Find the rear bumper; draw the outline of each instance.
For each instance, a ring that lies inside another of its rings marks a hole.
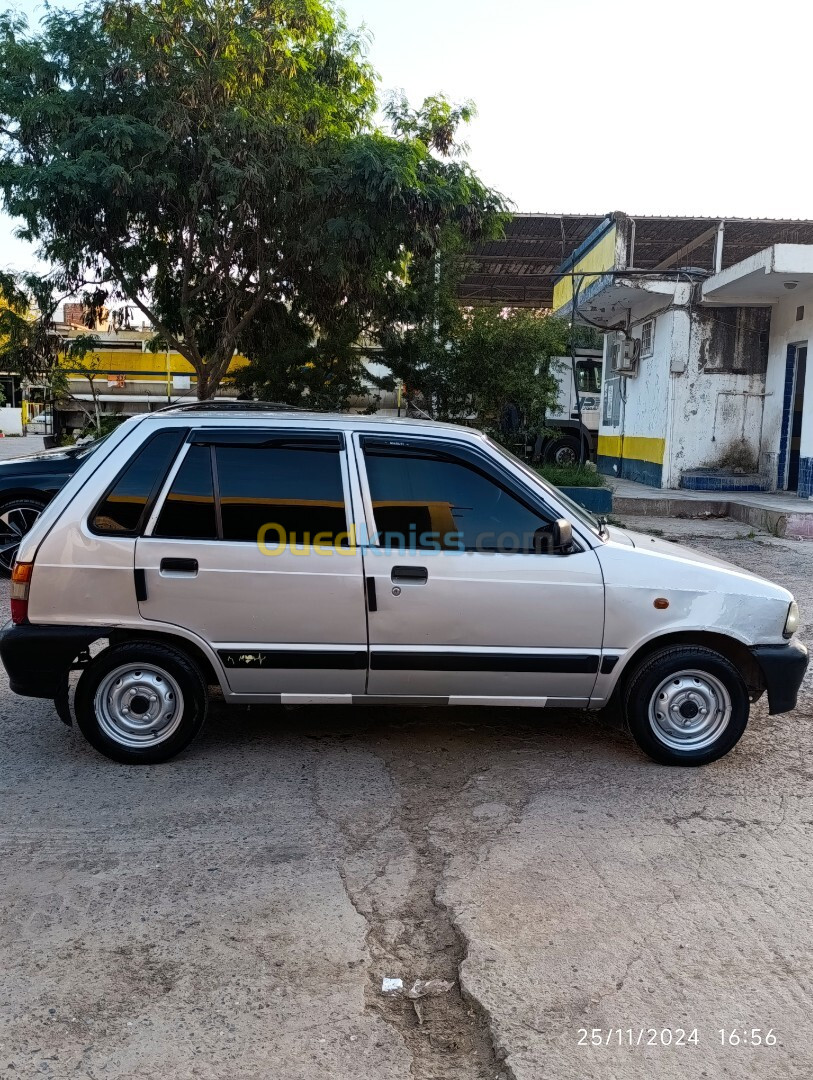
[[[784,645],[762,645],[754,646],[750,649],[764,676],[767,692],[770,715],[792,711],[796,707],[798,692],[806,672],[809,660],[807,648],[798,640],[794,639]]]
[[[53,699],[57,696],[62,680],[79,654],[93,641],[108,636],[109,630],[102,627],[19,625],[8,622],[0,630],[0,658],[9,678],[10,690],[22,696]]]

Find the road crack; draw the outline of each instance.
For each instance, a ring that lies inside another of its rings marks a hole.
[[[449,858],[433,834],[432,819],[463,790],[468,777],[441,792],[427,784],[421,770],[407,768],[377,752],[376,760],[383,767],[373,799],[354,802],[352,809],[330,790],[332,764],[320,775],[320,761],[326,764],[337,748],[322,741],[316,768],[315,803],[319,812],[341,836],[344,844],[338,871],[349,902],[367,924],[366,943],[368,957],[365,1007],[397,1031],[411,1055],[411,1080],[513,1080],[513,1074],[504,1061],[504,1052],[495,1047],[489,1013],[460,983],[460,974],[469,944],[440,896]],[[414,1001],[405,995],[416,980],[443,979],[453,983],[448,992]],[[402,978],[405,993],[382,993],[384,978]],[[387,813],[382,814],[381,803],[386,797]]]

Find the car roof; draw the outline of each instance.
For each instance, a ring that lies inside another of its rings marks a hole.
[[[479,429],[431,420],[384,415],[310,411],[291,406],[260,402],[214,402],[202,402],[168,406],[142,418],[149,421],[175,419],[202,421],[216,420],[220,421],[241,420],[285,422],[286,426],[295,423],[317,424],[343,428],[372,427],[415,429],[422,431],[446,431],[483,437]]]

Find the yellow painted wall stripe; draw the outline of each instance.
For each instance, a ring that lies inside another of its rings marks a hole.
[[[583,255],[567,273],[554,284],[553,299],[553,308],[554,312],[570,302],[574,293],[574,282],[582,281],[579,291],[580,297],[588,285],[597,279],[600,272],[613,269],[615,264],[617,227],[612,227],[587,251]],[[573,278],[570,274],[580,274],[585,273],[583,278]]]
[[[93,370],[97,370],[100,376],[122,372],[165,372],[168,365],[170,374],[196,376],[192,365],[179,353],[170,351],[168,364],[166,352],[146,353],[139,350],[106,350],[102,348],[88,353],[83,361],[73,361],[63,354],[61,358],[61,365],[69,370],[81,364]],[[232,373],[247,363],[246,358],[238,354],[232,359],[228,372]],[[128,378],[139,381],[138,375],[130,374]],[[151,376],[145,376],[146,381],[150,380]],[[95,368],[98,359],[98,369]]]
[[[599,435],[597,455],[602,456],[645,461],[661,465],[663,464],[665,453],[665,439],[635,436]]]

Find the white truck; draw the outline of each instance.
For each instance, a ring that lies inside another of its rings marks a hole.
[[[576,353],[576,374],[574,378],[572,357],[568,356],[551,358],[552,371],[559,384],[558,408],[546,416],[547,433],[538,437],[533,453],[533,458],[549,464],[568,465],[595,459],[600,419],[602,371],[602,350],[578,349]]]

